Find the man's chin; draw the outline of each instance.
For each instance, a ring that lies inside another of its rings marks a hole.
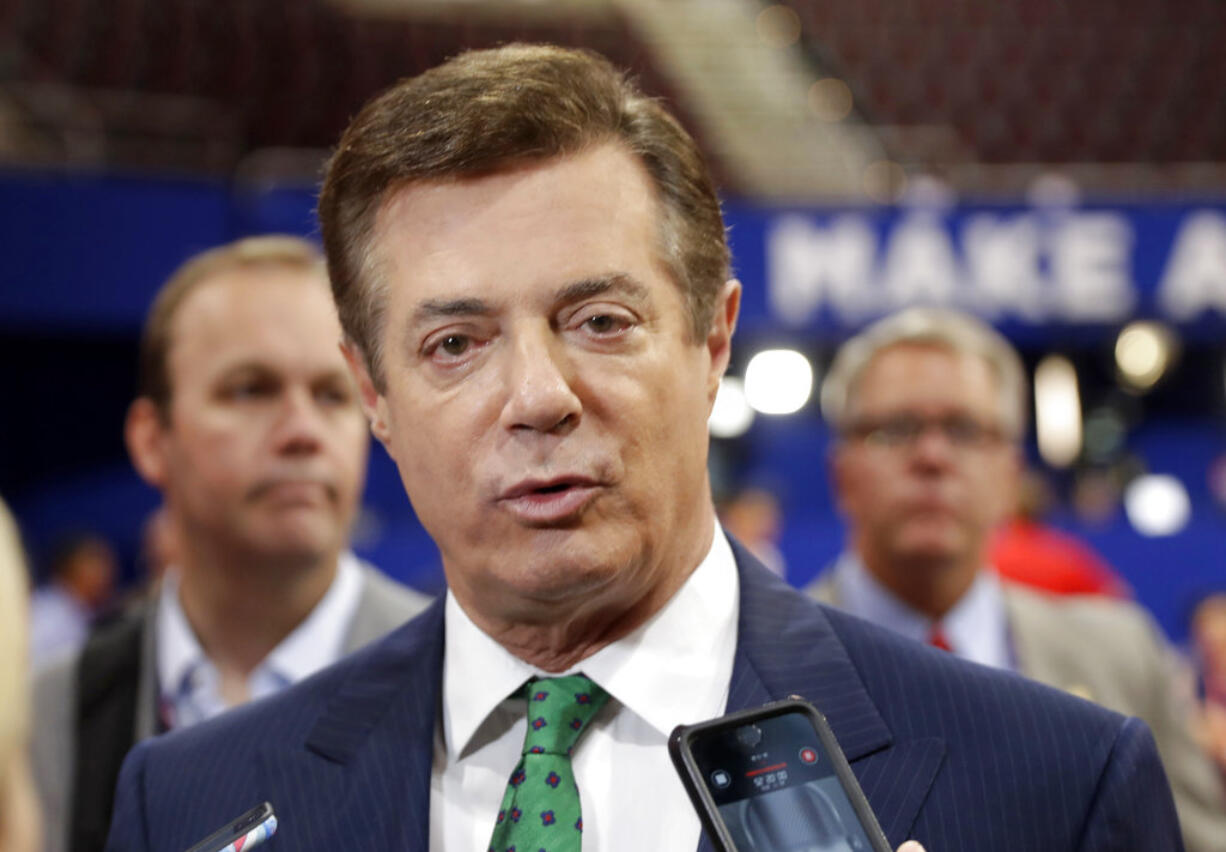
[[[488,558],[486,569],[462,573],[485,578],[473,591],[496,609],[516,610],[527,620],[537,619],[544,610],[555,614],[561,606],[582,606],[603,595],[603,590],[612,586],[628,571],[632,571],[636,560],[611,543],[595,541],[589,536],[555,530],[556,535],[533,536],[534,540],[522,547],[510,543]]]
[[[947,534],[932,534],[921,536],[915,536],[900,543],[896,551],[896,556],[903,562],[919,568],[929,567],[938,569],[953,562],[958,561],[964,549],[959,536]]]
[[[279,525],[258,532],[247,539],[253,553],[275,564],[312,564],[330,554],[338,552],[340,548],[334,531],[294,525]]]
[[[576,559],[572,557],[563,561],[527,564],[524,569],[503,579],[507,593],[523,600],[543,604],[557,604],[588,599],[614,580],[620,572],[619,566],[593,560]]]

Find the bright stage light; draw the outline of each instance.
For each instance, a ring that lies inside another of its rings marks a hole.
[[[814,373],[812,366],[804,355],[794,350],[778,349],[759,352],[749,362],[745,372],[745,397],[752,408],[763,414],[791,414],[803,407],[809,399],[813,389]]]
[[[1175,335],[1169,328],[1156,322],[1140,321],[1129,324],[1121,331],[1115,344],[1115,355],[1120,377],[1128,387],[1141,391],[1147,391],[1159,381],[1172,364],[1177,346]]]
[[[1143,535],[1151,537],[1168,536],[1178,533],[1187,525],[1191,514],[1191,503],[1187,490],[1176,477],[1164,474],[1148,474],[1137,477],[1129,484],[1124,493],[1124,505],[1127,517],[1134,528]]]
[[[724,376],[721,381],[708,423],[709,431],[712,436],[720,438],[733,438],[744,434],[750,427],[756,414],[746,400],[743,382],[739,378],[732,376]]]
[[[1073,463],[1081,452],[1083,436],[1081,404],[1075,368],[1066,357],[1052,355],[1043,359],[1036,368],[1034,382],[1036,436],[1040,454],[1049,465],[1059,468],[1066,467]]]

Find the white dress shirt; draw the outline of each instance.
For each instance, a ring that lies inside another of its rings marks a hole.
[[[1007,614],[1001,582],[993,570],[981,570],[968,590],[940,621],[940,629],[954,653],[963,658],[998,668],[1016,671],[1017,667],[1010,637]],[[935,622],[929,617],[912,609],[871,574],[856,556],[844,553],[835,564],[834,580],[838,594],[839,608],[918,641],[927,642]]]
[[[700,824],[671,763],[666,741],[674,726],[722,715],[726,705],[736,647],[739,589],[735,561],[727,539],[717,525],[710,552],[664,608],[629,635],[595,653],[564,674],[584,673],[612,695],[575,748],[574,769],[581,796],[584,852],[626,852],[630,850],[693,850],[699,841]],[[430,852],[486,852],[510,774],[520,758],[526,727],[525,703],[508,697],[531,676],[551,677],[516,657],[475,626],[448,591],[445,607],[445,643],[442,714],[435,738],[430,805]]]
[[[303,621],[273,649],[247,679],[249,694],[252,700],[273,694],[336,661],[342,655],[345,638],[360,599],[362,576],[356,557],[348,553],[341,556],[335,578],[319,602]],[[229,708],[220,695],[218,671],[201,646],[180,605],[178,572],[172,568],[165,574],[159,595],[157,619],[157,661],[161,711],[168,728],[182,728],[215,716]]]

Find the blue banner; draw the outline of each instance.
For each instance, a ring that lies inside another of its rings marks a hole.
[[[1159,318],[1175,324],[1193,338],[1218,339],[1226,332],[1226,202],[1199,204],[1124,204],[1065,208],[1010,206],[827,208],[764,208],[736,202],[725,205],[736,273],[746,285],[742,322],[747,331],[791,329],[799,335],[839,336],[901,306],[924,303],[960,306],[990,319],[1016,340],[1046,342],[1107,335],[1133,317]],[[315,235],[312,187],[238,188],[219,181],[11,174],[0,181],[4,220],[0,239],[8,273],[0,295],[0,325],[136,330],[160,281],[188,254],[246,234],[279,230]]]
[[[944,209],[919,208],[811,209],[770,210],[731,204],[726,209],[737,273],[747,285],[743,318],[748,325],[836,334],[907,305],[934,304],[961,307],[989,319],[1017,339],[1045,338],[1069,330],[1106,332],[1135,317],[1164,319],[1201,338],[1226,331],[1226,205],[1127,205],[1053,209],[1018,206],[961,206]]]

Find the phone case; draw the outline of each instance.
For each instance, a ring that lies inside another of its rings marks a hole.
[[[836,776],[875,852],[893,852],[834,735],[823,715],[811,704],[799,698],[792,698],[691,725],[678,725],[669,737],[669,753],[706,833],[718,852],[745,852],[737,849],[693,756],[692,743],[699,736],[714,734],[784,714],[800,712],[808,718],[829,757]]]
[[[227,852],[253,848],[269,838],[276,832],[277,822],[272,806],[269,802],[265,802],[232,820],[226,825],[193,846],[186,852]]]

